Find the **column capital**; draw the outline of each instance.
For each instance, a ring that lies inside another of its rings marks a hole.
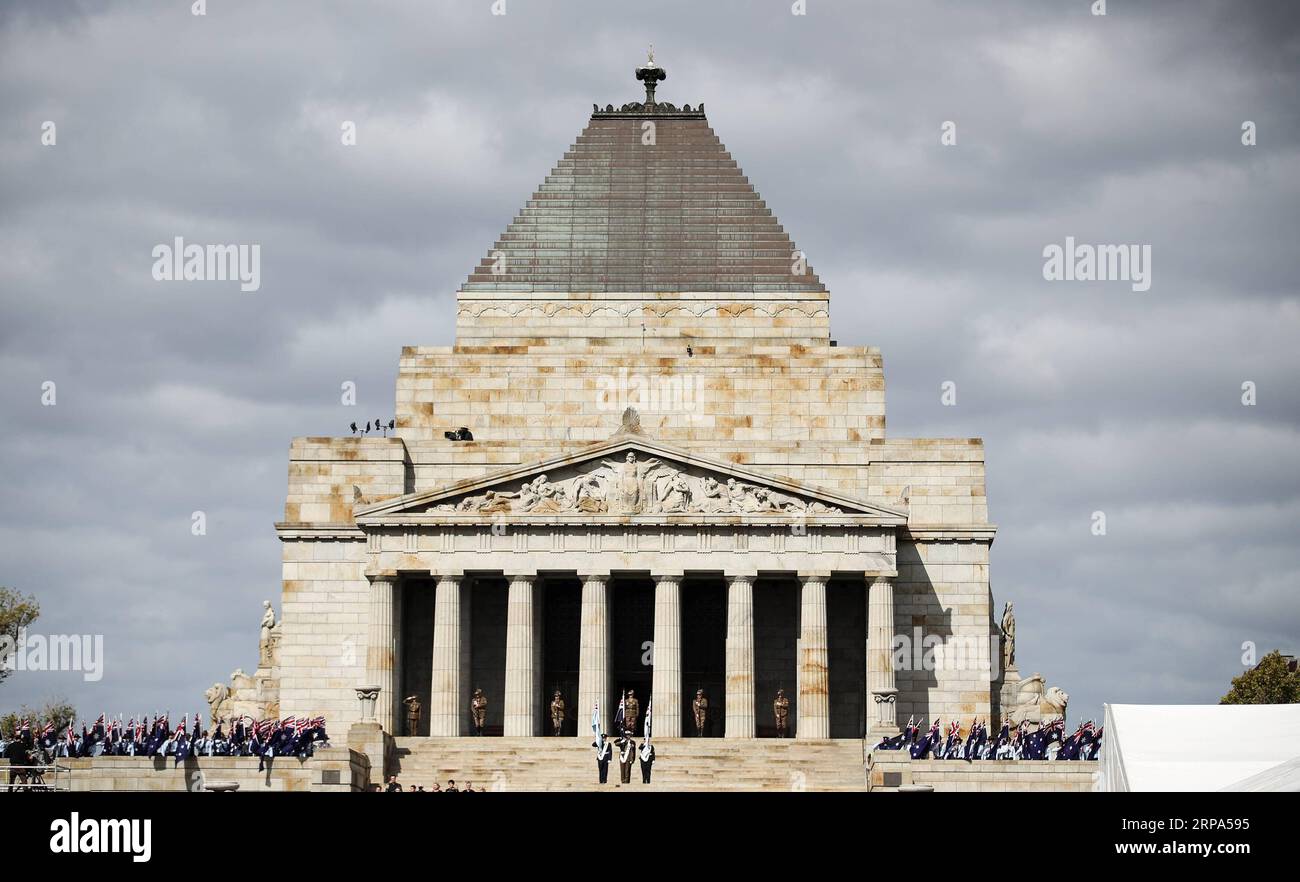
[[[755,582],[757,578],[757,573],[753,572],[742,572],[738,573],[728,572],[724,572],[724,577],[729,584],[736,582],[747,582],[751,584]]]
[[[522,582],[534,583],[538,581],[540,576],[534,571],[532,572],[510,573],[508,572],[503,574],[507,581],[511,583]]]
[[[832,574],[828,571],[798,571],[797,576],[801,583],[814,582],[819,582],[824,583],[829,582]]]
[[[584,583],[608,583],[612,577],[610,573],[606,572],[578,572],[576,576]]]
[[[651,574],[650,578],[657,584],[662,582],[673,583],[680,583],[684,578],[684,573],[679,572],[673,573],[668,573],[656,572]]]
[[[880,585],[889,587],[897,577],[891,574],[879,573],[877,574],[867,574],[867,581],[873,585]]]
[[[450,580],[458,580],[466,578],[466,573],[462,570],[430,570],[429,576],[437,581]]]

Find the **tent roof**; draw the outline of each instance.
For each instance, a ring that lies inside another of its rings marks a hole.
[[[1107,790],[1156,791],[1211,791],[1237,787],[1276,770],[1276,783],[1287,781],[1288,772],[1277,768],[1300,758],[1300,705],[1107,705],[1105,711],[1105,735],[1102,748],[1102,768]]]

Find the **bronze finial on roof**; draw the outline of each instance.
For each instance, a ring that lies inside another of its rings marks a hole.
[[[635,73],[637,79],[644,82],[646,93],[645,105],[647,110],[652,109],[655,104],[655,91],[657,83],[668,78],[665,69],[655,63],[654,58],[653,44],[650,44],[647,62],[637,67]]]

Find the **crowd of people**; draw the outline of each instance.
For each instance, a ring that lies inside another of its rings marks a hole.
[[[1081,724],[1072,735],[1066,736],[1065,720],[1058,718],[1031,729],[1032,723],[1023,720],[1013,731],[1007,721],[1003,723],[996,737],[991,738],[986,724],[976,720],[963,740],[960,722],[952,720],[942,733],[941,722],[937,717],[923,736],[923,727],[910,718],[903,732],[898,735],[884,738],[875,746],[876,750],[908,750],[912,759],[997,760],[1015,759],[1026,760],[1095,760],[1100,752],[1104,728],[1095,727],[1091,720]]]
[[[20,719],[10,733],[0,732],[0,754],[9,759],[11,766],[46,766],[58,759],[109,756],[171,757],[176,765],[190,758],[206,756],[259,756],[259,772],[276,756],[310,757],[318,746],[329,747],[324,717],[259,720],[246,716],[228,722],[222,719],[213,731],[202,728],[201,716],[195,714],[191,725],[184,714],[173,728],[168,714],[129,720],[109,719],[103,713],[91,726],[82,723],[78,734],[70,721],[61,732],[53,722],[32,724],[30,720]]]
[[[445,788],[435,782],[428,788],[412,784],[405,788],[399,783],[397,774],[389,777],[387,785],[373,784],[370,788],[372,792],[388,792],[392,793],[413,792],[486,792],[483,788],[475,789],[471,781],[466,780],[463,787],[458,787],[455,779],[449,779]]]

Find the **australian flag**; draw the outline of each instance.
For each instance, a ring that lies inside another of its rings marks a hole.
[[[910,750],[910,756],[914,759],[925,759],[941,745],[940,722],[936,717],[927,736],[920,740],[913,743]]]

